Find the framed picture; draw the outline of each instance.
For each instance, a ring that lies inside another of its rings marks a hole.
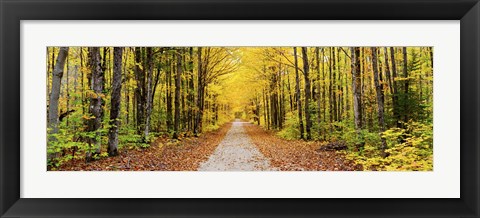
[[[2,217],[169,216],[263,216],[366,217],[370,216],[423,217],[479,217],[478,95],[480,7],[477,0],[461,1],[445,0],[435,1],[399,0],[387,1],[186,1],[39,1],[2,1],[0,98],[1,166],[0,213]]]

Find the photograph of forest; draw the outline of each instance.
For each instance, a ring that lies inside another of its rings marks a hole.
[[[46,47],[47,170],[52,171],[433,171],[433,47]]]

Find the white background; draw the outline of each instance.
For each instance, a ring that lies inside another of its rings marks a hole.
[[[21,198],[78,198],[97,197],[118,198],[205,197],[322,197],[336,198],[379,197],[385,198],[424,197],[439,197],[458,198],[460,190],[460,120],[460,25],[458,21],[227,21],[21,21]],[[429,172],[46,172],[46,46],[434,46],[434,172]]]

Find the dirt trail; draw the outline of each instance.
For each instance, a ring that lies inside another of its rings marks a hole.
[[[227,133],[225,137],[208,160],[200,164],[198,171],[272,171],[276,169],[271,167],[270,162],[257,148],[251,141],[243,126],[247,122],[242,122],[236,119],[231,128]]]

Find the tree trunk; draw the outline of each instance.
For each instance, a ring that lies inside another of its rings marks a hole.
[[[304,132],[303,121],[301,104],[300,93],[300,81],[298,69],[299,68],[298,65],[297,48],[295,47],[293,47],[294,55],[295,66],[296,82],[296,93],[297,107],[299,120],[300,138],[303,139],[304,137]]]
[[[409,109],[408,105],[409,99],[409,81],[408,76],[409,78],[408,71],[408,66],[407,59],[408,61],[407,52],[407,48],[405,47],[404,46],[402,50],[403,54],[403,72],[405,80],[404,87],[404,100],[403,98],[404,104],[404,122],[407,123],[409,119]]]
[[[431,78],[430,84],[431,90],[428,91],[427,103],[431,102],[434,99],[430,99],[433,98],[433,76],[434,62],[433,57],[434,59],[433,52],[433,47],[428,47],[430,48],[427,48],[429,52],[429,56],[431,65],[431,75],[430,75],[432,79]],[[428,74],[427,77],[428,79]]]
[[[170,67],[169,68],[166,73],[166,98],[166,122],[167,130],[170,131],[174,128],[171,127],[173,126],[172,119],[173,119],[172,112],[172,74],[174,67],[172,64],[172,62],[167,62]]]
[[[147,75],[146,92],[144,108],[145,114],[144,138],[144,142],[147,143],[150,141],[149,137],[150,117],[152,109],[152,88],[153,66],[153,52],[151,47],[147,47],[146,49],[147,57],[146,56],[147,62],[147,67],[146,65],[147,71]]]
[[[338,121],[337,104],[337,85],[336,76],[338,68],[337,65],[336,51],[335,47],[332,47],[332,58],[331,56],[332,62],[332,71],[333,75],[331,75],[331,80],[332,92],[331,96],[333,109],[332,108],[331,113],[333,113],[333,121]]]
[[[287,72],[287,89],[289,97],[290,109],[290,111],[293,111],[294,110],[293,103],[293,99],[291,91],[290,76],[289,72],[288,74]],[[286,70],[288,69],[287,67]]]
[[[104,78],[100,60],[100,49],[97,47],[91,47],[89,50],[89,58],[91,73],[91,88],[94,93],[90,94],[90,101],[89,112],[93,117],[88,119],[88,132],[95,132],[95,137],[90,140],[90,145],[94,143],[94,151],[88,151],[86,154],[86,162],[91,161],[95,154],[100,154],[101,148],[101,139],[100,141],[101,134],[98,130],[100,129],[103,116],[104,113],[103,108],[103,98],[102,100],[103,90]]]
[[[394,104],[393,107],[393,111],[397,127],[401,127],[399,110],[398,105],[398,91],[396,79],[397,77],[397,70],[395,56],[395,52],[393,47],[390,47],[390,51],[392,67],[392,76],[393,84],[392,82],[393,90],[393,99]]]
[[[85,90],[84,73],[83,66],[84,68],[83,53],[83,47],[80,47],[79,52],[80,57],[81,79],[81,99],[82,115],[85,115]]]
[[[333,47],[330,47],[329,66],[329,94],[329,120],[330,122],[329,123],[330,133],[332,133],[333,129],[334,116],[333,109],[334,109],[333,104],[333,98],[334,100],[333,93],[333,83],[334,77],[333,79],[334,58]]]
[[[103,50],[103,55],[100,56],[101,63],[101,67],[103,74],[103,87],[108,87],[105,85],[107,81],[106,82],[106,78],[105,75],[108,74],[107,71],[107,55],[108,49],[107,47],[103,47],[102,52]]]
[[[188,63],[187,62],[185,55],[182,55],[181,68],[182,73],[187,74],[187,75],[183,80],[181,77],[181,101],[180,105],[181,109],[180,116],[180,125],[179,129],[183,131],[189,130],[188,129],[188,113],[187,109],[188,109],[187,103],[189,89],[188,88],[188,69],[186,69]],[[188,51],[185,48],[184,52]]]
[[[322,106],[323,118],[323,122],[326,123],[327,116],[326,115],[326,78],[325,80],[326,65],[324,60],[325,58],[325,49],[326,48],[322,49]],[[326,134],[323,134],[324,141],[326,138]],[[324,130],[325,132],[325,129]]]
[[[122,62],[123,48],[119,47],[114,47],[114,57],[113,76],[112,83],[111,100],[110,123],[109,135],[108,148],[108,152],[109,156],[116,156],[118,153],[117,149],[118,147],[118,131],[120,123],[119,119],[121,107],[120,103],[121,99],[122,79]]]
[[[390,70],[388,55],[388,51],[386,46],[384,49],[385,67],[385,71],[386,77],[389,87],[389,88],[391,95],[392,105],[392,109],[394,109],[394,107],[396,104],[396,100],[394,96],[393,84],[392,82]]]
[[[257,95],[255,100],[256,108],[256,113],[257,125],[261,126],[260,125],[260,101],[259,103],[260,99],[259,100]]]
[[[309,140],[311,139],[311,130],[312,122],[310,118],[309,101],[310,103],[311,94],[310,89],[309,68],[309,64],[307,51],[307,47],[302,47],[303,66],[304,70],[305,90],[305,108],[306,128],[306,132],[307,134],[306,139]]]
[[[65,62],[66,68],[66,88],[65,92],[66,104],[66,112],[64,113],[68,114],[69,108],[69,96],[70,98],[69,89],[69,73],[70,69],[69,62],[68,54]],[[68,120],[68,116],[65,116],[66,120],[66,126],[67,128],[69,124]]]
[[[337,48],[337,72],[338,78],[336,83],[337,83],[336,93],[337,101],[337,116],[336,114],[337,121],[341,121],[342,119],[342,92],[343,94],[342,85],[342,74],[340,68],[340,50],[341,49]]]
[[[129,84],[129,77],[127,69],[126,71],[126,66],[128,55],[128,49],[126,49],[124,55],[125,53],[125,61],[123,61],[123,65],[122,69],[124,76],[125,83],[124,94],[125,98],[124,102],[126,110],[125,121],[125,122],[127,126],[129,125],[130,111],[130,94],[129,87],[128,82]],[[123,50],[122,48],[122,52],[123,54]],[[123,79],[122,80],[123,82]]]
[[[320,88],[321,84],[320,71],[320,54],[319,49],[317,46],[315,49],[315,54],[317,79],[316,83],[317,89],[316,87],[317,93],[316,92],[317,98],[317,114],[318,132],[320,136],[322,134],[321,127],[321,95]]]
[[[361,86],[361,77],[360,54],[360,48],[358,47],[351,47],[352,61],[353,62],[352,67],[352,80],[353,98],[354,116],[355,128],[358,134],[363,127],[362,118],[362,109]]]
[[[197,96],[196,115],[194,129],[194,134],[197,136],[202,130],[202,123],[203,111],[204,103],[203,99],[204,93],[204,81],[202,57],[202,47],[198,47],[197,55],[198,57],[198,64],[197,91]]]
[[[268,115],[267,110],[268,112],[266,105],[265,89],[262,89],[262,102],[264,110],[263,112],[265,125],[267,126],[267,129],[269,129],[267,118],[267,113]]]
[[[275,129],[278,128],[278,110],[277,103],[276,78],[276,74],[274,73],[271,74],[270,85],[270,90],[269,92],[271,93],[270,98],[270,102],[271,114],[270,118],[271,118],[272,127]]]
[[[178,49],[176,54],[177,58],[177,67],[175,79],[175,99],[174,104],[175,108],[174,115],[174,130],[173,137],[174,139],[178,139],[179,134],[180,116],[180,95],[181,77],[183,69],[182,68],[182,58],[181,49]]]
[[[51,63],[49,64],[51,68],[50,73],[51,71],[52,75],[55,67],[55,47],[52,47],[52,50]],[[50,75],[51,74],[47,73],[47,93],[50,93],[51,92],[50,81]],[[48,52],[48,48],[47,47],[47,52]],[[48,56],[48,55],[47,53],[47,58]],[[53,83],[53,78],[52,81]]]
[[[345,114],[346,119],[349,120],[350,118],[350,98],[349,93],[350,87],[348,87],[349,83],[349,74],[347,73],[345,73],[345,82],[344,80],[345,88],[345,94],[344,98]],[[348,62],[346,58],[345,59],[345,66],[348,66]],[[350,61],[352,61],[351,58],[353,56],[350,56]],[[347,72],[347,69],[345,69],[345,72]],[[350,68],[351,70],[351,66],[350,64]]]
[[[382,135],[385,130],[384,111],[384,101],[383,86],[381,82],[379,80],[379,73],[377,63],[377,49],[374,47],[371,48],[372,56],[372,64],[374,77],[374,81],[376,92],[378,108],[378,116],[379,130],[381,138],[381,148],[382,156],[385,157],[386,141],[384,137]]]
[[[281,65],[280,64],[279,75],[279,84],[280,94],[279,105],[280,109],[279,118],[279,125],[280,129],[282,129],[284,124],[285,112],[285,98],[284,85],[284,81],[282,80],[282,76],[283,72],[281,67],[283,66]]]
[[[68,55],[69,47],[61,47],[58,54],[56,64],[52,73],[52,86],[50,94],[48,120],[48,125],[50,129],[50,133],[58,133],[58,114],[59,108],[58,110],[60,92],[61,86],[61,81],[64,73],[65,61]]]
[[[68,55],[69,47],[61,47],[58,54],[56,63],[52,72],[52,85],[51,89],[50,96],[48,111],[48,122],[49,134],[54,134],[58,133],[59,129],[58,124],[59,126],[59,116],[58,109],[60,92],[61,86],[61,82],[63,75],[64,71],[65,61]],[[49,159],[55,158],[56,154],[52,153],[49,157]],[[56,141],[55,137],[49,137],[49,141]],[[48,146],[51,146],[50,142]]]
[[[193,53],[193,47],[189,47],[189,76],[190,74],[189,83],[189,88],[188,92],[189,98],[188,97],[189,101],[188,107],[189,106],[188,114],[189,130],[193,132],[193,128],[195,120],[194,119],[194,112],[195,112],[194,108],[195,104],[194,89],[194,76],[193,67],[194,63],[193,58],[194,58]]]
[[[360,89],[361,103],[360,103],[362,106],[360,111],[362,120],[361,120],[363,127],[367,127],[368,130],[368,121],[369,121],[367,112],[369,111],[364,109],[369,106],[368,102],[368,98],[363,98],[363,96],[369,96],[368,93],[368,89],[364,89],[368,81],[368,75],[360,76],[360,84],[361,82]],[[366,65],[365,50],[362,46],[360,49],[360,54],[359,58],[360,64],[360,73],[367,72]]]
[[[266,120],[267,125],[267,129],[270,130],[271,126],[271,121],[270,108],[269,103],[270,105],[269,98],[269,94],[267,90],[265,92],[266,107],[267,121]]]
[[[140,47],[135,47],[135,72],[136,86],[134,96],[136,120],[137,133],[140,135],[144,135],[144,129],[145,113],[144,108],[145,110],[146,99],[145,94],[146,96],[145,74],[143,66],[142,56]]]

